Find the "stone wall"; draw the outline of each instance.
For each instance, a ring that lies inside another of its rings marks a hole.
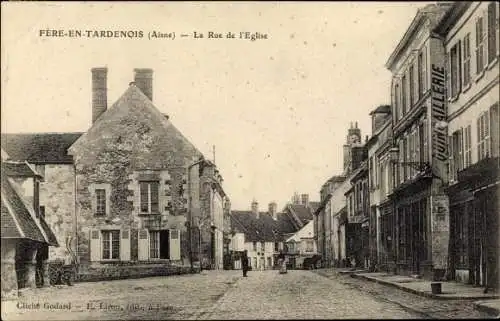
[[[134,247],[137,236],[135,230],[152,226],[156,228],[177,229],[181,231],[181,260],[189,257],[188,244],[185,222],[187,214],[187,167],[202,155],[182,135],[151,103],[137,88],[131,86],[119,100],[70,148],[70,152],[74,157],[77,181],[77,205],[79,248],[78,254],[83,264],[89,261],[89,232],[91,228],[97,228],[107,225],[122,229],[131,229],[131,259],[135,258],[137,251]],[[138,211],[138,179],[140,175],[151,175],[158,175],[160,184],[159,198],[160,202],[159,213],[142,215]],[[96,217],[92,210],[92,199],[91,195],[92,185],[105,183],[111,185],[110,213],[103,217]]]
[[[54,233],[60,246],[59,247],[49,246],[49,260],[60,259],[64,259],[67,254],[66,245],[67,238],[75,236],[75,196],[74,192],[75,184],[74,168],[72,164],[47,164],[37,166],[44,176],[44,180],[40,184],[40,206],[44,206],[45,216],[45,220]],[[73,250],[76,251],[76,242],[72,242]]]

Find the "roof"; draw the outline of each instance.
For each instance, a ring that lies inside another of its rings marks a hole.
[[[203,155],[173,124],[170,119],[166,117],[140,89],[134,85],[130,85],[115,103],[109,108],[93,123],[91,127],[72,144],[69,153],[73,154],[79,147],[97,139],[102,139],[102,133],[112,128],[115,133],[122,131],[130,131],[129,124],[135,124],[134,116],[140,115],[146,117],[157,128],[161,128],[162,134],[157,136],[155,142],[159,145],[165,145],[165,141],[169,141],[174,140],[183,143],[175,147],[176,149],[191,150],[192,156],[198,158]],[[151,152],[159,154],[152,154],[151,157],[161,157],[165,155],[164,150],[154,150]]]
[[[24,162],[3,161],[1,164],[3,173],[8,176],[13,177],[42,177],[29,163],[25,162]]]
[[[10,160],[25,161],[37,164],[49,163],[60,164],[71,164],[73,161],[72,156],[68,155],[67,150],[83,133],[3,133],[1,136],[1,144],[2,148],[8,155]]]
[[[277,220],[274,220],[270,214],[266,212],[259,212],[259,218],[251,211],[236,211],[231,212],[230,217],[232,226],[236,232],[243,233],[245,234],[245,241],[253,242],[262,241],[272,242],[284,240],[283,234],[292,233],[297,231],[285,213],[277,213]]]
[[[55,235],[51,229],[48,225],[43,217],[40,217],[40,224],[47,238],[47,240],[49,244],[50,245],[58,247],[59,245],[57,239]]]
[[[313,211],[309,208],[304,205],[300,204],[291,204],[290,203],[289,208],[300,220],[302,224],[306,224],[308,222],[313,219]]]
[[[389,105],[383,105],[379,106],[375,109],[368,114],[371,115],[377,113],[391,113],[391,106]]]
[[[404,34],[400,41],[394,50],[391,54],[385,65],[388,69],[392,69],[393,65],[408,46],[411,42],[418,29],[430,16],[441,13],[442,13],[453,4],[451,3],[442,2],[440,3],[429,4],[422,8],[418,9],[417,13],[407,29]]]
[[[43,243],[47,243],[43,234],[37,223],[20,196],[9,181],[6,175],[2,175],[1,180],[2,207],[1,224],[1,238],[24,238]]]
[[[442,36],[446,36],[451,29],[457,22],[470,6],[473,2],[465,1],[455,1],[451,7],[443,16],[439,22],[434,29],[435,32]]]
[[[316,212],[316,211],[320,206],[321,202],[314,201],[310,201],[309,204],[310,209],[312,213]]]

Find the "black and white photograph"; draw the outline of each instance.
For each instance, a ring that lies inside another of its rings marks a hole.
[[[499,3],[495,1],[397,1],[393,2],[335,1],[188,1],[182,2],[154,1],[15,1],[1,2],[1,320],[113,320],[500,319],[500,164]]]

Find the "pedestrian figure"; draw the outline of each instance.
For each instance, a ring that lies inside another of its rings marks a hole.
[[[241,262],[242,260],[242,265],[243,277],[247,277],[248,268],[249,264],[247,253],[247,249],[246,251],[245,249],[242,255]]]
[[[278,256],[278,264],[280,269],[279,273],[282,274],[287,273],[286,264],[285,256],[283,252],[280,249],[280,252]]]

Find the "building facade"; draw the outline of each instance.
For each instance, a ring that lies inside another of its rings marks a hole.
[[[139,268],[127,269],[130,265],[141,266],[141,275],[168,273],[169,267],[202,264],[210,268],[222,268],[224,248],[224,220],[229,200],[222,187],[223,180],[215,165],[205,159],[192,143],[184,137],[167,116],[159,111],[152,102],[153,82],[152,69],[135,69],[134,81],[110,109],[107,105],[107,68],[92,68],[92,125],[85,133],[35,134],[2,134],[2,144],[8,154],[33,161],[44,178],[40,186],[40,205],[60,244],[70,244],[65,249],[51,250],[54,259],[67,257],[69,252],[74,253],[80,279],[125,277]]]
[[[49,258],[49,247],[58,247],[59,245],[55,236],[45,220],[43,215],[40,211],[39,200],[39,189],[41,176],[35,169],[33,165],[26,162],[16,162],[3,157],[7,155],[2,148],[1,175],[1,234],[2,242],[1,247],[2,255],[1,266],[2,272],[1,285],[2,299],[18,296],[18,290],[25,288],[34,288],[38,286],[50,286],[50,278],[48,262]]]
[[[370,248],[370,258],[377,266],[377,270],[382,270],[389,271],[390,267],[390,262],[393,262],[393,244],[392,239],[394,224],[394,220],[392,210],[393,206],[388,197],[392,189],[392,169],[389,150],[392,146],[392,130],[391,107],[387,105],[383,105],[378,107],[370,113],[372,120],[372,135],[366,144],[368,155],[368,163],[370,215],[370,234],[369,238]]]
[[[346,229],[347,243],[346,250],[346,256],[349,260],[352,266],[368,268],[370,264],[369,249],[369,208],[368,171],[367,162],[364,160],[358,168],[354,168],[348,179],[350,186],[345,194],[346,200],[347,220]]]
[[[444,40],[446,54],[448,58],[447,65],[448,75],[447,79],[448,107],[447,111],[449,158],[449,187],[448,192],[450,204],[450,267],[452,277],[459,281],[489,288],[498,287],[499,247],[499,216],[500,211],[498,203],[499,187],[499,94],[499,5],[495,2],[456,2],[443,18],[435,30]]]

